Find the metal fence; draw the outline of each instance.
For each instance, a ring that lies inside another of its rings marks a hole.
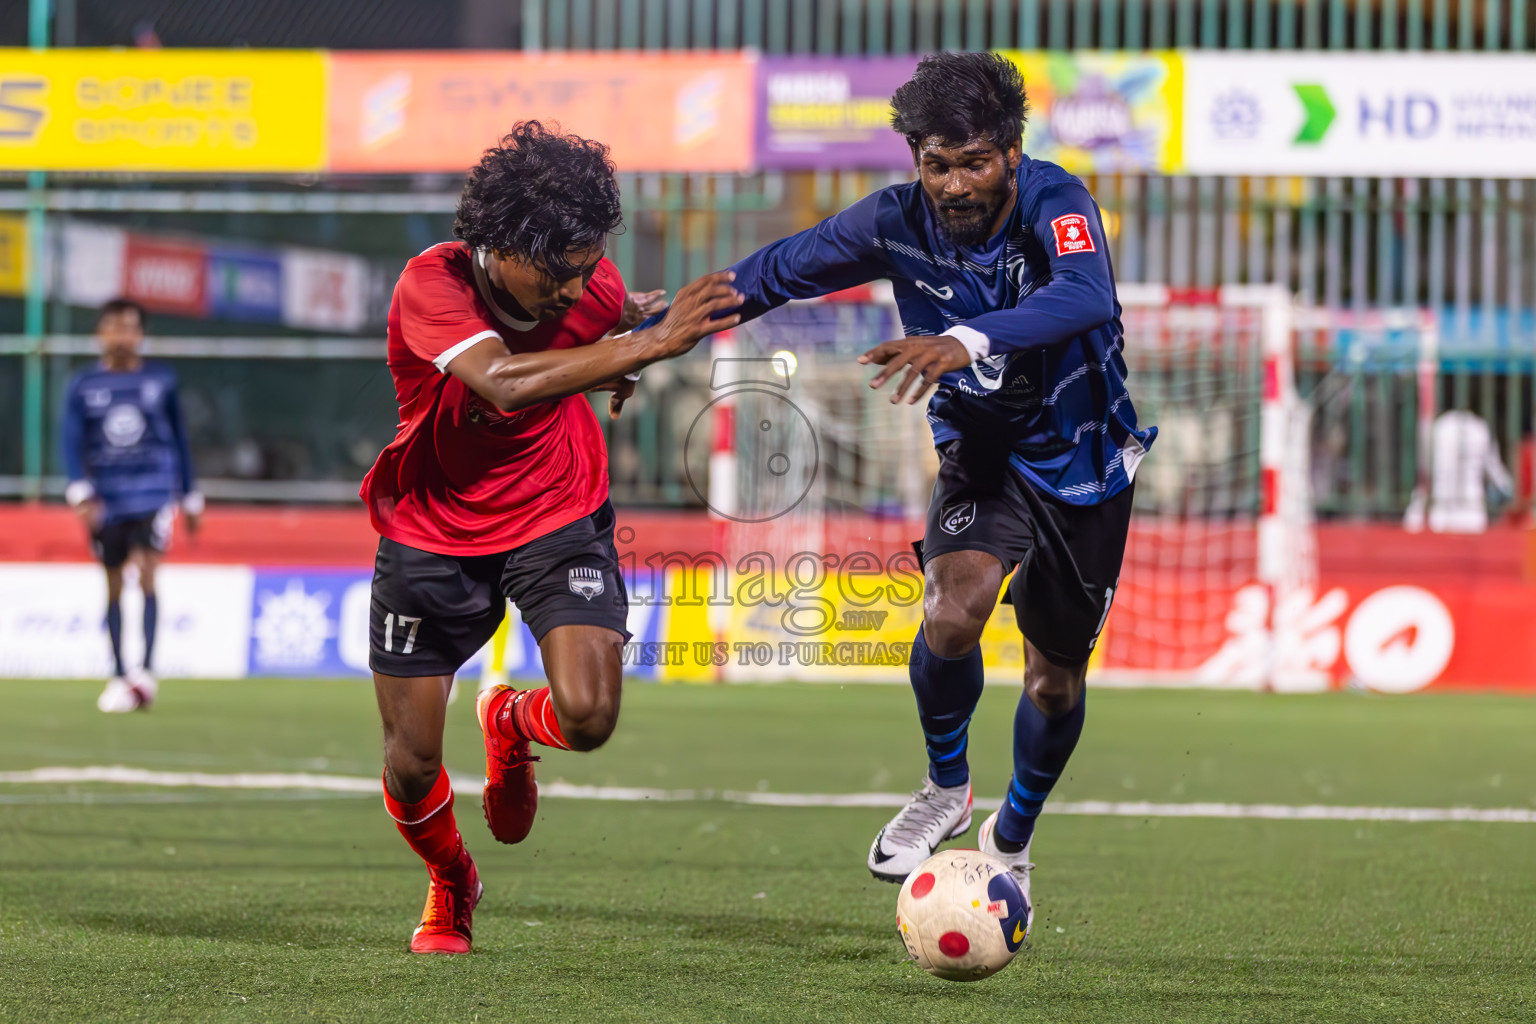
[[[875,54],[1011,47],[1129,49],[1174,47],[1308,49],[1526,49],[1531,43],[1532,23],[1527,0],[523,0],[520,29],[523,49],[693,49],[754,47],[769,53]]]
[[[1530,430],[1533,369],[1536,365],[1536,181],[1393,178],[1267,178],[1101,175],[1086,180],[1103,209],[1119,280],[1194,286],[1275,281],[1291,289],[1303,305],[1358,312],[1418,306],[1434,310],[1440,324],[1445,406],[1473,407],[1495,427],[1506,463],[1513,466]],[[525,50],[757,48],[769,53],[880,54],[991,47],[1118,49],[1162,48],[1525,51],[1536,45],[1536,15],[1529,0],[761,0],[524,0],[510,23]],[[620,175],[628,229],[609,250],[631,286],[672,288],[837,210],[904,175],[831,170],[801,173]],[[239,237],[255,216],[313,212],[340,219],[342,235],[363,218],[400,224],[375,234],[409,240],[448,237],[456,183],[448,179],[222,183],[216,188],[177,183],[171,200],[162,181],[49,178],[51,216],[130,211],[144,224],[196,209],[212,233]],[[1340,449],[1329,512],[1397,516],[1406,500],[1414,441],[1396,395],[1404,368],[1375,349],[1351,344],[1330,328],[1302,355],[1305,388],[1322,381],[1319,429]],[[39,475],[54,469],[52,425],[46,416],[21,417],[29,396],[57,394],[68,359],[0,355],[0,489],[26,490],[15,474]],[[666,417],[641,401],[615,432],[615,496],[637,502],[687,501]],[[319,422],[306,457],[288,459],[281,472],[317,484],[306,492],[286,482],[229,480],[232,492],[335,498],[358,471],[340,455],[371,438],[352,418]],[[232,463],[235,445],[252,440],[274,451],[292,443],[283,418],[253,414],[265,399],[228,360],[223,371],[186,369],[193,388],[206,376],[210,395],[244,392],[244,434],[218,440],[208,465]],[[695,371],[681,365],[644,385],[667,411],[662,382],[687,383]],[[66,334],[83,326],[54,311],[46,330]],[[25,192],[0,192],[0,205],[23,206]],[[416,250],[403,242],[384,256],[402,261]],[[508,5],[467,0],[468,8]]]

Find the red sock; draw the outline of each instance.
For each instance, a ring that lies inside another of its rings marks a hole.
[[[491,719],[508,739],[519,738],[566,750],[572,749],[562,734],[552,706],[550,688],[542,688],[512,692],[505,697],[500,708],[492,709]]]
[[[453,792],[446,769],[441,769],[434,785],[427,797],[420,802],[408,804],[396,800],[385,789],[384,798],[387,811],[410,846],[433,871],[445,869],[456,861],[463,849],[462,839],[457,828],[453,812]]]

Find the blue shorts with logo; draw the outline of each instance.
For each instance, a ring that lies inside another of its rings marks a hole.
[[[1134,484],[1103,503],[1086,506],[1070,505],[1038,491],[1009,462],[1008,451],[955,438],[938,446],[941,462],[929,507],[923,541],[913,545],[921,563],[956,550],[980,551],[994,555],[1012,577],[1003,603],[1012,603],[1021,632],[1048,660],[1066,667],[1086,662],[1102,629],[1118,583],[1133,503]]]
[[[380,540],[372,586],[370,620],[370,667],[380,674],[401,677],[452,675],[491,639],[502,620],[507,599],[514,603],[537,641],[559,625],[593,625],[612,629],[627,642],[631,635],[626,628],[628,600],[613,539],[615,515],[607,501],[595,513],[505,553],[470,556],[440,555],[384,538]]]

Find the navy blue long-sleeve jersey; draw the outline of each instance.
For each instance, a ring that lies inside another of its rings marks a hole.
[[[1055,164],[1024,158],[1017,172],[1017,201],[1005,225],[981,246],[961,247],[947,240],[918,182],[883,188],[816,226],[771,244],[734,265],[734,287],[747,298],[739,312],[748,321],[791,299],[810,298],[882,278],[889,278],[906,335],[957,337],[976,358],[970,367],[943,375],[927,410],[936,445],[958,437],[1008,445],[1012,462],[1033,484],[1070,504],[1095,505],[1123,491],[1156,434],[1155,427],[1139,428],[1125,384],[1120,308],[1098,207],[1082,183]]]
[[[77,373],[68,386],[62,429],[63,458],[70,481],[87,481],[104,505],[107,523],[146,516],[194,490],[190,451],[182,420],[175,376],[169,368],[147,363],[134,372],[110,372],[97,365]]]

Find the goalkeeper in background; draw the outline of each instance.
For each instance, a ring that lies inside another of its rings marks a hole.
[[[116,299],[101,307],[96,326],[101,360],[75,375],[67,387],[61,434],[63,460],[70,480],[64,495],[89,530],[93,550],[105,569],[107,586],[106,621],[111,643],[113,674],[97,701],[103,712],[126,712],[146,708],[153,702],[158,687],[150,669],[157,629],[156,569],[169,544],[178,504],[187,515],[189,528],[195,531],[205,502],[195,488],[188,439],[182,419],[175,375],[167,366],[145,363],[140,353],[145,329],[143,308],[128,299]],[[142,666],[124,666],[121,600],[125,564],[135,564],[143,602],[144,653]]]
[[[792,299],[811,298],[881,278],[891,279],[905,337],[873,348],[860,361],[881,367],[870,386],[896,381],[892,401],[915,402],[937,384],[927,411],[941,463],[918,553],[924,569],[924,620],[913,645],[909,671],[930,763],[921,788],[875,838],[866,864],[877,878],[899,883],[942,842],[968,831],[973,806],[966,731],[984,684],[979,638],[1010,572],[1009,596],[1026,643],[1025,687],[1015,718],[1012,778],[1002,810],[981,824],[978,847],[1010,865],[1027,897],[1030,846],[1037,815],[1078,741],[1083,726],[1086,666],[1117,587],[1132,504],[1132,478],[1156,431],[1139,426],[1126,389],[1119,308],[1099,207],[1081,182],[1061,168],[1021,152],[1027,104],[1022,77],[1012,62],[995,54],[951,52],[928,57],[893,97],[893,126],[910,144],[920,180],[883,189],[805,231],[770,245],[733,266],[744,322]]]

